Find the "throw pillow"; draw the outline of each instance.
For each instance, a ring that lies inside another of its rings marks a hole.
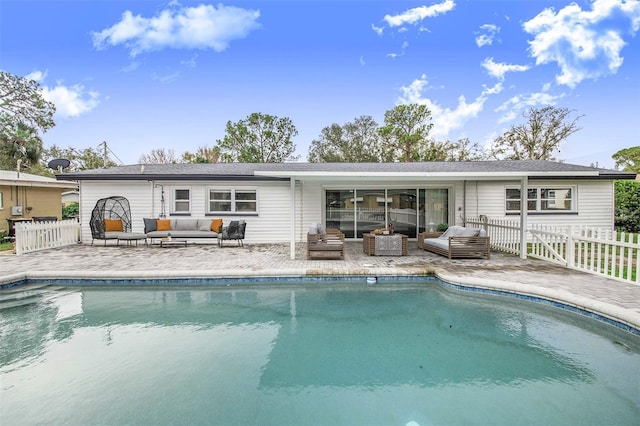
[[[209,219],[198,219],[198,231],[211,231],[211,222],[213,222]]]
[[[464,227],[458,226],[451,226],[438,238],[443,239],[447,239],[452,236],[456,236],[457,234]]]
[[[155,219],[145,218],[143,219],[144,223],[144,231],[145,233],[152,232],[157,230],[157,220]]]
[[[326,234],[326,229],[324,225],[320,223],[318,223],[317,226],[318,234],[322,234],[320,235]]]
[[[191,219],[183,218],[185,219],[181,219],[175,221],[175,226],[172,226],[172,229],[178,230],[193,231],[197,230],[197,219]]]
[[[211,222],[211,231],[218,233],[222,232],[221,231],[222,226],[223,222],[223,219],[217,218],[218,219],[213,219]]]
[[[463,228],[462,230],[458,232],[455,236],[468,237],[473,237],[478,236],[478,235],[480,231],[479,229],[469,228]]]
[[[155,222],[157,222],[157,231],[170,231],[171,229],[171,220],[169,219],[159,219]]]
[[[123,232],[123,225],[122,220],[118,219],[106,219],[105,218],[104,223],[105,232]]]

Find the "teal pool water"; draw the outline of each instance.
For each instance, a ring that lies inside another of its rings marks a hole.
[[[81,287],[48,286],[43,292],[34,289],[30,298],[0,304],[0,418],[2,425],[31,424],[169,424],[274,425],[588,424],[640,424],[640,337],[583,316],[517,299],[453,291],[430,281],[422,284],[397,282],[373,285],[348,283],[246,286]]]

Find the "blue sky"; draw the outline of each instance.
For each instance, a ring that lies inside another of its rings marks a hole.
[[[0,4],[0,70],[39,80],[46,98],[57,104],[56,126],[42,136],[46,146],[95,148],[105,140],[118,160],[131,165],[155,148],[173,149],[177,156],[222,139],[226,122],[240,120],[255,112],[291,118],[300,133],[294,140],[301,160],[305,162],[310,144],[326,126],[348,122],[367,114],[382,125],[384,112],[401,103],[419,102],[428,105],[433,114],[433,135],[437,140],[466,138],[485,146],[512,125],[524,122],[521,114],[529,108],[553,105],[574,110],[582,129],[566,141],[557,157],[571,163],[613,168],[612,154],[620,149],[640,145],[640,2],[619,0],[571,1],[532,0],[340,1],[162,1],[2,0]]]

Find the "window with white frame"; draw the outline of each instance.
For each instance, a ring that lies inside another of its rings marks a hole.
[[[551,213],[558,213],[575,212],[576,206],[575,196],[576,192],[575,187],[529,187],[527,190],[527,206],[528,212]],[[506,213],[520,213],[520,188],[506,188]]]
[[[254,189],[237,189],[215,188],[209,188],[208,193],[208,213],[257,213],[257,191]]]
[[[191,190],[188,188],[173,188],[173,209],[172,213],[179,214],[189,214],[191,211]]]

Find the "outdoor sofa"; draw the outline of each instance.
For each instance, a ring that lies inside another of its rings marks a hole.
[[[450,226],[440,237],[434,238],[425,238],[425,233],[418,234],[418,247],[425,250],[448,257],[449,259],[460,258],[477,258],[490,259],[490,240],[484,229],[467,228],[460,226]]]
[[[223,223],[222,219],[199,218],[146,219],[144,219],[144,234],[153,242],[154,239],[172,238],[189,239],[217,239],[220,232],[221,232]]]
[[[313,224],[307,234],[307,259],[345,259],[345,250],[344,235],[339,229],[333,228],[326,228],[321,224]]]

